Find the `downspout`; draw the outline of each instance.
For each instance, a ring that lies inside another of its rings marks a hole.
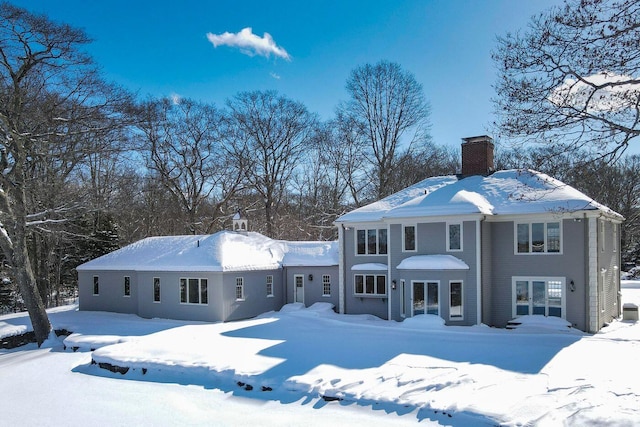
[[[338,227],[339,239],[339,291],[339,313],[344,315],[345,311],[345,295],[344,272],[345,265],[344,252],[344,224],[342,224]]]
[[[477,303],[477,315],[476,324],[479,325],[482,323],[482,256],[481,233],[481,225],[484,220],[484,216],[476,220],[476,273]]]

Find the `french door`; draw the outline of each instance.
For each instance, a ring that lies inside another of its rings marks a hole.
[[[412,281],[412,316],[423,314],[433,314],[438,315],[440,314],[439,305],[439,282],[435,281]]]
[[[513,317],[524,315],[537,315],[552,316],[565,318],[565,278],[561,277],[543,278],[545,277],[513,277]]]

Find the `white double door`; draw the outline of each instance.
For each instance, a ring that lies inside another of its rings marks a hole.
[[[439,282],[435,281],[412,281],[412,316],[423,314],[431,314],[438,315],[440,314],[439,303]]]

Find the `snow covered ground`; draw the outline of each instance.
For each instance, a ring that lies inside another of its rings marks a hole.
[[[11,425],[297,425],[440,425],[465,426],[488,425],[640,425],[640,322],[617,321],[596,335],[579,334],[557,321],[535,322],[531,318],[515,331],[481,327],[447,327],[429,315],[399,323],[382,321],[370,316],[340,316],[323,304],[305,308],[289,304],[282,311],[239,322],[212,324],[154,319],[150,320],[122,314],[77,311],[73,306],[50,311],[53,327],[75,331],[70,337],[50,340],[39,350],[34,344],[11,350],[0,350],[0,420]],[[21,314],[0,317],[0,336],[14,335],[30,329],[29,318]],[[640,282],[624,281],[623,301],[640,305]],[[126,374],[112,373],[91,362],[131,368]]]

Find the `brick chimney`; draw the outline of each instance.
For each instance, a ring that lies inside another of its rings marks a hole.
[[[485,135],[473,137],[463,138],[462,149],[462,177],[474,175],[488,175],[494,172],[494,145],[491,137]]]

